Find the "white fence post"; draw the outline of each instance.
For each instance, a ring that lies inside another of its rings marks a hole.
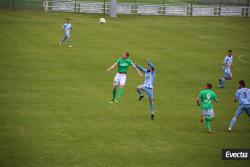
[[[117,11],[116,12],[117,4],[117,0],[111,0],[110,5],[109,16],[112,17],[116,17]]]
[[[43,7],[45,12],[47,13],[48,11],[48,2],[49,1],[45,0],[43,2]]]
[[[219,4],[215,5],[203,5],[183,4],[148,4],[138,3],[140,4],[132,3],[118,3],[117,0],[111,0],[107,4],[107,6],[103,6],[107,3],[99,2],[91,2],[79,0],[64,1],[60,1],[44,0],[43,3],[43,8],[45,12],[56,11],[70,12],[91,13],[104,13],[104,9],[105,11],[109,11],[109,17],[116,17],[117,14],[128,14],[151,15],[162,15],[169,16],[167,15],[184,16],[236,16],[240,17],[244,16],[247,17],[250,15],[250,11],[249,6],[244,5],[242,6],[219,6]],[[25,0],[28,2],[31,0]]]

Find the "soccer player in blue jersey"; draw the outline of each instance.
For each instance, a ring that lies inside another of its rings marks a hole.
[[[139,101],[143,99],[144,95],[144,93],[145,91],[147,95],[149,100],[150,106],[150,110],[151,120],[154,120],[154,111],[153,94],[153,89],[155,74],[155,69],[153,64],[148,60],[147,61],[147,68],[144,68],[137,64],[136,65],[137,68],[144,73],[145,77],[144,83],[143,84],[138,86],[137,88],[137,92],[138,92],[140,96],[139,97]]]
[[[231,121],[230,125],[228,129],[228,130],[230,133],[234,124],[235,124],[238,117],[245,112],[249,117],[250,119],[250,89],[245,87],[245,82],[244,80],[240,80],[239,83],[239,88],[236,92],[235,97],[235,102],[239,102],[239,105],[236,111],[234,116]]]
[[[232,74],[231,69],[233,65],[232,66],[233,59],[232,50],[228,50],[228,54],[225,57],[223,62],[223,66],[222,70],[224,74],[224,76],[220,78],[219,79],[219,88],[224,88],[225,82],[227,80],[231,80],[232,78]]]
[[[67,41],[67,45],[68,47],[72,47],[70,44],[70,34],[72,29],[72,25],[71,25],[69,17],[68,19],[67,17],[66,22],[63,26],[62,29],[63,27],[64,32],[64,36],[61,40],[60,42],[59,40],[59,46],[61,47],[66,39]]]

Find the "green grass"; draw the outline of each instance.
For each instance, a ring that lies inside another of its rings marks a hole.
[[[107,23],[103,25],[96,24],[100,15],[91,15],[60,13],[46,13],[27,11],[17,11],[13,12],[2,10],[0,14],[0,25],[1,29],[0,44],[0,167],[7,167],[168,167],[194,167],[249,166],[249,161],[221,161],[221,148],[250,148],[249,137],[250,126],[246,114],[240,117],[231,134],[225,131],[237,106],[233,101],[233,96],[238,86],[237,81],[244,78],[250,85],[250,49],[250,22],[249,18],[217,17],[172,17],[150,16],[121,16],[117,18],[107,18]],[[108,104],[111,98],[112,82],[115,72],[109,73],[104,72],[121,54],[123,50],[131,51],[131,59],[140,64],[145,64],[145,58],[150,58],[156,66],[155,96],[156,116],[156,121],[149,120],[149,108],[147,99],[141,102],[137,102],[136,86],[143,82],[143,78],[138,78],[134,70],[130,68],[126,87],[120,104]],[[199,108],[195,106],[195,99],[198,93],[207,81],[212,82],[219,97],[220,103],[215,108],[216,117],[213,125],[216,135],[207,135],[204,125],[199,123]],[[234,58],[233,80],[226,83],[226,90],[220,90],[216,88],[218,77],[222,75],[221,64],[228,48],[233,48]],[[72,42],[73,48],[58,47],[57,43],[63,34],[61,27],[66,17],[72,18],[73,31],[72,36]],[[244,55],[241,62],[239,55]]]

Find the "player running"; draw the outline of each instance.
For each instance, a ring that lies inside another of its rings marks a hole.
[[[64,32],[64,36],[61,40],[60,42],[59,40],[59,46],[61,47],[66,39],[67,41],[67,45],[69,48],[73,46],[70,45],[70,34],[72,29],[72,25],[71,25],[69,17],[68,19],[67,17],[66,22],[63,26],[62,29],[63,27]]]
[[[117,60],[111,67],[107,69],[107,73],[108,72],[113,69],[117,66],[118,66],[118,68],[117,72],[115,76],[113,86],[114,84],[112,95],[113,95],[112,99],[110,103],[117,102],[119,102],[123,91],[124,86],[125,86],[128,69],[128,68],[131,64],[137,72],[140,77],[143,75],[139,71],[136,66],[129,57],[129,53],[128,52],[124,52],[122,55],[122,57]],[[118,92],[118,96],[116,99],[116,92],[118,84],[120,86]]]
[[[250,89],[246,88],[245,87],[245,81],[243,80],[241,80],[237,83],[239,83],[239,88],[236,92],[235,97],[235,102],[239,102],[239,105],[236,111],[234,116],[231,121],[230,125],[228,129],[229,132],[231,132],[233,126],[236,122],[237,118],[245,112],[249,117],[250,120]]]
[[[138,92],[140,96],[139,97],[139,101],[141,101],[143,99],[144,95],[144,91],[145,91],[148,97],[150,105],[150,110],[151,120],[154,120],[154,111],[153,94],[153,89],[155,74],[155,69],[153,64],[148,60],[147,61],[147,68],[144,68],[137,64],[136,65],[137,68],[144,73],[145,77],[144,83],[143,84],[138,86],[137,88],[137,92]]]
[[[214,115],[212,102],[215,101],[217,103],[218,103],[218,99],[216,93],[210,89],[212,89],[212,84],[208,83],[205,85],[205,89],[200,92],[198,97],[197,100],[197,106],[201,106],[202,113],[201,122],[202,123],[203,123],[205,119],[205,125],[208,130],[208,133],[213,133],[212,131],[211,124],[212,119],[213,121]]]
[[[233,59],[232,50],[228,50],[228,52],[227,57],[226,55],[224,59],[222,71],[224,72],[224,76],[220,78],[219,79],[219,88],[225,89],[224,88],[225,82],[226,80],[230,80],[232,79],[232,75],[231,68],[234,66],[232,65]]]

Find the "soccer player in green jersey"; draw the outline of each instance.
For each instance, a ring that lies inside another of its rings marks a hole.
[[[128,67],[132,65],[135,69],[140,77],[142,77],[142,75],[139,70],[138,70],[136,66],[129,57],[129,53],[128,52],[124,52],[122,55],[122,57],[117,60],[111,67],[107,69],[107,73],[108,72],[113,69],[117,66],[118,66],[118,68],[117,72],[115,76],[113,86],[114,84],[112,95],[113,95],[111,103],[115,102],[119,102],[120,99],[123,91],[124,86],[125,86],[128,69]],[[116,99],[116,92],[118,84],[120,86],[118,92],[118,96]]]
[[[197,106],[201,106],[202,113],[201,122],[202,123],[203,123],[205,119],[205,125],[208,130],[208,133],[212,133],[211,122],[213,120],[214,116],[213,107],[212,103],[213,101],[217,103],[218,103],[218,99],[216,93],[210,89],[212,89],[212,84],[208,83],[205,85],[205,89],[200,92],[198,97],[197,100]]]

